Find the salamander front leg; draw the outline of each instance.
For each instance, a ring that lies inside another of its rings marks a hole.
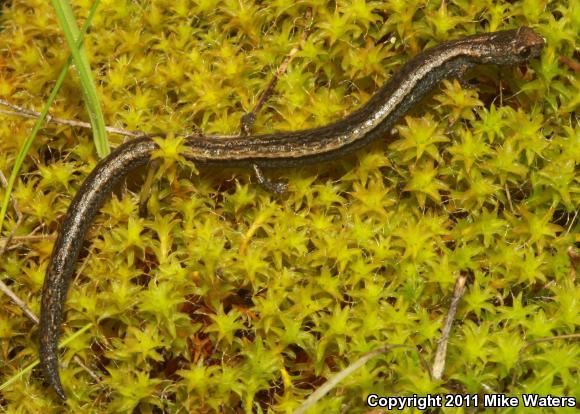
[[[464,89],[472,89],[474,88],[474,84],[470,83],[466,78],[465,76],[468,70],[472,68],[473,65],[471,65],[466,63],[461,65],[455,69],[455,73],[453,75],[459,82]]]
[[[252,165],[258,184],[267,191],[278,195],[283,193],[286,191],[288,184],[280,181],[272,181],[267,179],[264,175],[259,165],[254,163]],[[256,114],[265,100],[263,95],[259,104],[251,111],[242,116],[240,123],[240,136],[247,136],[251,134],[256,118]]]
[[[255,176],[259,185],[267,191],[277,194],[281,194],[285,192],[289,184],[279,181],[272,181],[265,178],[261,169],[258,164],[252,164],[254,171]]]

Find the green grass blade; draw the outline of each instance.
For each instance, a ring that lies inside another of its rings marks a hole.
[[[98,154],[101,158],[107,155],[110,151],[109,145],[106,134],[104,118],[100,106],[96,88],[86,53],[83,47],[77,48],[76,46],[79,35],[79,30],[69,0],[51,0],[61,27],[64,33],[66,40],[70,47],[74,63],[80,78],[81,89],[92,127],[94,143]]]
[[[18,154],[6,187],[4,197],[0,211],[0,231],[1,231],[9,203],[12,190],[16,179],[26,156],[38,132],[42,126],[50,108],[67,74],[72,61],[72,56],[69,56],[61,71],[53,88],[41,112],[40,116],[36,121],[34,126],[30,134],[25,141]],[[79,37],[77,43],[73,49],[79,48],[82,43],[85,34],[92,21],[92,19],[101,0],[95,0],[90,10]]]
[[[35,359],[35,360],[23,369],[11,377],[6,381],[0,385],[0,391],[8,387],[15,382],[23,377],[26,373],[30,371],[40,363],[39,359]],[[93,326],[93,323],[89,323],[77,331],[73,334],[68,337],[59,344],[59,349],[64,347],[73,341]]]

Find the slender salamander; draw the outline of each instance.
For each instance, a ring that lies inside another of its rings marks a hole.
[[[444,78],[461,75],[468,69],[478,64],[508,65],[519,64],[539,56],[544,44],[544,39],[527,26],[516,29],[476,35],[442,43],[421,53],[410,60],[360,108],[336,122],[316,128],[243,137],[221,136],[189,136],[185,138],[186,151],[184,157],[197,163],[235,167],[255,168],[259,175],[259,167],[274,168],[285,168],[333,160],[358,149],[378,138],[384,137],[401,117]],[[119,181],[130,171],[148,162],[157,145],[151,136],[144,136],[122,144],[98,164],[85,180],[71,203],[60,229],[47,270],[42,293],[40,325],[40,359],[45,377],[62,399],[66,398],[59,376],[57,346],[67,292],[87,230],[98,211]]]

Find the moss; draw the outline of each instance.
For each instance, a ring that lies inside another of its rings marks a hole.
[[[530,24],[548,39],[541,59],[517,68],[478,68],[471,73],[478,87],[466,90],[456,81],[446,82],[413,113],[398,123],[398,138],[389,145],[381,143],[331,164],[271,174],[290,183],[287,193],[280,197],[264,192],[245,171],[194,168],[179,157],[179,139],[168,140],[160,152],[145,219],[138,216],[139,173],[104,207],[88,237],[88,255],[79,262],[79,273],[68,294],[65,335],[92,322],[96,324],[63,352],[61,373],[70,397],[64,408],[71,412],[254,412],[289,412],[326,379],[364,353],[388,343],[404,343],[421,349],[421,358],[431,362],[457,274],[470,270],[474,275],[452,331],[443,381],[431,381],[418,355],[405,348],[371,360],[314,410],[365,412],[364,397],[371,392],[393,395],[428,393],[540,392],[578,397],[578,346],[571,339],[525,345],[532,340],[578,332],[578,290],[566,250],[579,241],[579,132],[573,116],[578,104],[578,76],[557,57],[572,57],[578,42],[577,2],[523,2],[460,1],[448,2],[360,1],[252,2],[232,0],[103,1],[85,41],[108,125],[132,129],[181,133],[198,127],[207,132],[237,133],[241,116],[251,109],[282,59],[301,39],[307,8],[312,8],[313,28],[258,119],[255,130],[266,131],[313,127],[339,118],[363,102],[408,58],[436,42],[477,32]],[[88,132],[50,124],[34,145],[13,194],[24,216],[15,236],[44,235],[41,239],[21,238],[0,260],[1,277],[38,313],[42,277],[61,217],[96,159]],[[68,52],[48,2],[15,0],[4,8],[0,38],[0,98],[25,107],[40,108]],[[37,329],[6,296],[0,296],[2,383],[37,357]],[[1,404],[10,412],[61,412],[63,408],[34,371],[4,390]],[[7,174],[31,123],[20,118],[0,114],[0,170]],[[75,74],[71,73],[51,113],[59,117],[86,119]],[[75,354],[104,377],[99,385],[71,359]],[[77,16],[82,20],[90,1],[74,1]],[[17,219],[12,212],[1,235],[14,228]],[[123,139],[111,134],[113,146]]]

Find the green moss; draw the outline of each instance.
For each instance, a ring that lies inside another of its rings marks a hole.
[[[542,58],[518,68],[479,68],[471,73],[477,87],[465,90],[457,81],[445,82],[423,105],[398,123],[398,136],[388,146],[383,142],[331,164],[270,174],[289,183],[289,191],[280,197],[264,192],[247,171],[196,168],[182,160],[179,137],[162,141],[145,219],[138,215],[139,172],[102,210],[88,236],[88,255],[81,260],[68,297],[65,336],[92,322],[94,326],[63,351],[61,374],[70,397],[64,410],[80,412],[290,412],[321,383],[368,351],[389,344],[404,343],[420,350],[398,349],[369,361],[311,412],[365,412],[366,394],[404,395],[427,393],[548,393],[578,397],[578,347],[572,338],[525,345],[530,341],[578,332],[578,291],[567,250],[579,241],[579,136],[573,111],[578,107],[578,76],[557,57],[572,57],[578,42],[578,2],[527,2],[457,1],[451,2],[363,1],[251,2],[232,0],[160,0],[149,2],[103,1],[85,42],[108,125],[145,131],[238,133],[240,117],[251,109],[285,55],[296,45],[299,50],[254,126],[259,132],[316,126],[341,117],[365,101],[407,58],[438,42],[471,33],[530,25],[547,38]],[[13,247],[0,260],[1,278],[37,313],[42,280],[60,220],[82,181],[97,161],[88,132],[49,124],[34,145],[13,193],[23,217]],[[14,0],[4,10],[0,40],[0,98],[27,108],[40,108],[69,52],[47,1]],[[37,357],[37,329],[5,295],[0,296],[1,383],[20,371]],[[3,407],[12,412],[62,412],[63,408],[35,371],[3,390]],[[473,274],[451,334],[443,380],[431,380],[421,360],[431,363],[457,275],[467,270]],[[0,113],[0,170],[6,175],[32,122]],[[51,113],[57,117],[86,119],[76,76],[72,71]],[[104,378],[99,385],[72,359],[75,354]],[[307,8],[312,9],[312,32],[301,45]],[[5,238],[18,220],[12,210],[1,233]],[[91,2],[78,0],[75,11],[81,21]],[[124,140],[111,134],[113,146]],[[45,239],[22,238],[33,233]]]

